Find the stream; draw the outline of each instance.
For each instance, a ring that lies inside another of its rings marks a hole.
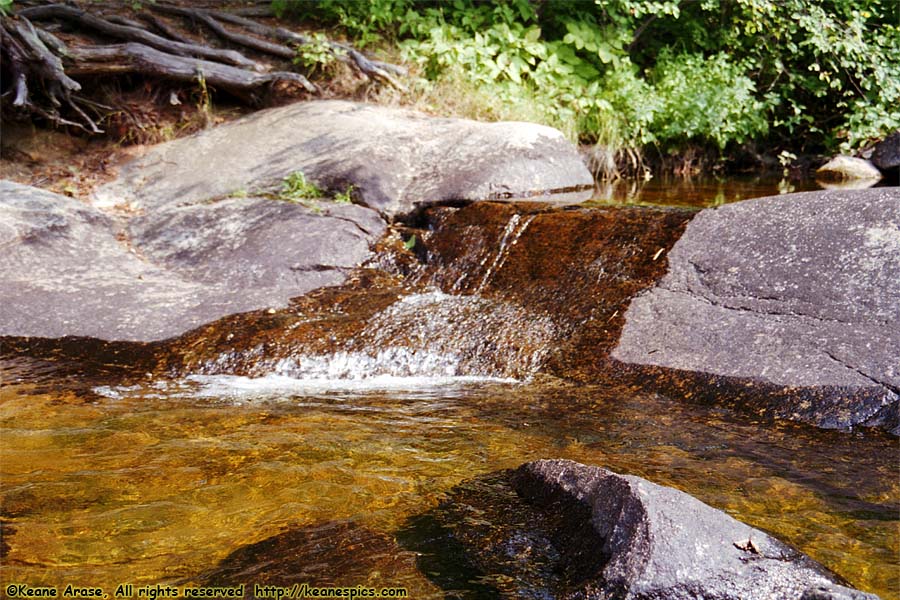
[[[104,374],[81,374],[49,359],[0,357],[0,456],[3,584],[102,586],[109,596],[119,583],[196,585],[237,549],[287,531],[320,528],[325,547],[296,560],[312,573],[327,573],[338,584],[347,573],[358,581],[408,588],[411,598],[490,597],[491,574],[468,573],[463,566],[420,559],[420,568],[391,562],[384,540],[397,538],[406,553],[409,539],[427,535],[416,517],[435,507],[450,488],[472,477],[541,458],[565,458],[639,476],[682,490],[801,549],[861,589],[900,600],[900,487],[897,439],[876,431],[833,432],[695,403],[610,382],[572,383],[547,376],[529,376],[540,356],[520,355],[514,376],[457,359],[454,344],[430,339],[424,350],[396,343],[398,327],[410,340],[478,334],[455,326],[460,298],[433,292],[401,300],[418,310],[385,309],[376,315],[369,348],[282,359],[261,376],[251,377],[205,372],[170,378],[154,373],[126,385]],[[778,191],[776,182],[702,187],[687,205],[710,205]],[[370,532],[346,547],[327,526],[333,522]],[[668,203],[649,185],[646,197],[624,195],[626,202]],[[469,297],[467,310],[498,314],[476,296]],[[617,191],[596,198],[598,204],[624,201]],[[508,244],[518,232],[510,227]]]

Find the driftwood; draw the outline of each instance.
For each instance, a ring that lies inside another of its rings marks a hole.
[[[213,32],[228,45],[291,61],[297,57],[299,46],[322,41],[279,27],[272,27],[233,13],[203,8],[186,8],[155,3],[136,13],[136,18],[119,15],[103,17],[69,4],[43,4],[23,0],[14,16],[0,16],[0,46],[4,76],[0,93],[0,107],[18,117],[33,115],[61,125],[77,126],[91,133],[102,133],[95,121],[116,110],[85,96],[79,78],[131,74],[186,83],[203,82],[252,102],[272,91],[318,93],[318,88],[299,73],[276,70],[233,49],[215,48],[198,43],[179,33],[162,20],[153,15],[151,11],[193,20]],[[398,77],[406,73],[401,67],[369,59],[350,46],[327,40],[325,46],[337,60],[346,62],[365,76],[405,90]],[[98,39],[117,40],[122,43],[90,45],[82,42],[68,44],[49,31],[59,29],[58,22],[65,22],[79,31],[95,35]],[[88,116],[86,107],[100,118]]]

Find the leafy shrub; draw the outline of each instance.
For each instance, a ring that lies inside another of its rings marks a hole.
[[[720,53],[707,58],[699,54],[673,54],[665,50],[653,71],[654,89],[660,100],[660,105],[650,126],[658,141],[671,145],[680,145],[693,141],[712,141],[722,150],[730,142],[743,142],[767,132],[766,103],[757,99],[755,85],[744,73],[744,69],[730,61],[728,55]]]

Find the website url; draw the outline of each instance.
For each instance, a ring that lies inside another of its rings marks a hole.
[[[363,586],[347,587],[317,587],[309,586],[306,582],[288,587],[254,584],[254,596],[259,599],[263,598],[279,600],[287,599],[296,600],[312,598],[344,598],[348,599],[363,598],[407,598],[409,594],[407,588],[397,587],[376,588]]]

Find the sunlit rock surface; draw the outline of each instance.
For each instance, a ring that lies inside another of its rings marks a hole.
[[[414,111],[341,101],[312,101],[264,111],[190,137],[155,146],[147,155],[125,166],[118,180],[98,190],[95,200],[101,205],[124,205],[144,209],[223,196],[242,190],[251,192],[279,186],[282,179],[298,169],[321,187],[342,193],[352,184],[357,200],[389,217],[414,212],[419,206],[435,203],[533,197],[586,200],[592,194],[593,180],[574,147],[555,129],[530,123],[510,122],[484,123],[467,120],[434,118]]]
[[[317,288],[344,282],[347,271],[370,256],[370,247],[384,233],[385,225],[374,211],[359,206],[324,204],[320,213],[300,205],[257,198],[225,199],[203,203],[172,205],[134,217],[108,214],[68,197],[9,182],[0,182],[0,291],[0,336],[55,338],[79,336],[108,340],[151,341],[172,337],[230,314],[258,309],[286,307],[289,299]]]
[[[755,404],[766,404],[777,414],[827,427],[844,428],[859,424],[897,428],[900,379],[900,189],[880,188],[871,190],[812,192],[751,200],[704,211],[694,218],[669,254],[669,272],[653,289],[634,298],[628,310],[621,339],[612,356],[624,363],[646,366],[654,376],[674,379],[676,388],[707,396],[741,395]]]
[[[515,471],[499,472],[471,480],[454,488],[439,507],[412,520],[399,538],[406,547],[421,553],[420,566],[444,589],[464,588],[474,594],[473,580],[502,597],[556,599],[709,600],[797,600],[801,598],[878,598],[843,587],[846,582],[797,550],[675,489],[657,485],[647,480],[565,460],[544,460],[524,464]]]

